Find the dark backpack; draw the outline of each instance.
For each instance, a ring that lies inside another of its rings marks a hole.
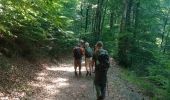
[[[85,48],[85,55],[88,59],[89,58],[93,56],[93,52],[91,48],[89,47],[90,48]]]
[[[100,50],[98,55],[99,67],[98,65],[99,69],[99,70],[103,70],[103,71],[108,69],[110,67],[109,56],[107,51],[105,50]]]
[[[81,48],[79,47],[75,47],[77,48],[74,48],[73,52],[74,56],[76,59],[80,59],[82,57]]]

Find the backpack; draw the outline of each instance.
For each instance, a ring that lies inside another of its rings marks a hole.
[[[82,52],[81,48],[80,47],[76,47],[75,49],[74,47],[73,53],[75,58],[77,59],[81,59],[82,55],[83,55]]]
[[[85,55],[88,59],[89,58],[93,56],[93,52],[91,48],[89,47],[87,48],[85,48]]]
[[[99,62],[98,69],[102,71],[106,70],[110,67],[109,56],[107,51],[102,49],[103,50],[99,50],[98,57],[97,58],[98,64]]]

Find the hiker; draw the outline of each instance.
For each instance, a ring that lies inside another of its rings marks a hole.
[[[83,48],[85,48],[85,44],[84,40],[80,40],[80,46]]]
[[[93,52],[92,63],[92,72],[95,73],[95,68],[94,70],[95,62],[93,58],[95,58],[95,56]],[[94,53],[96,50],[96,44],[93,49]]]
[[[85,62],[86,72],[87,70],[86,76],[89,76],[87,75],[91,76],[92,68],[92,60],[93,52],[91,48],[90,47],[88,42],[86,42],[85,45]]]
[[[107,72],[110,65],[108,52],[107,51],[103,49],[103,43],[100,41],[99,40],[96,44],[95,52],[93,58],[93,59],[95,63],[95,72],[94,83],[96,91],[97,100],[104,100],[106,92],[107,78]]]
[[[79,43],[75,48],[74,46],[73,52],[74,62],[75,76],[77,76],[77,67],[79,67],[79,76],[81,76],[81,67],[82,57],[84,54],[84,50]]]

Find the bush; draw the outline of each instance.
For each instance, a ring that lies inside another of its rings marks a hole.
[[[9,71],[11,68],[11,66],[6,58],[2,56],[0,56],[0,70],[5,71]]]

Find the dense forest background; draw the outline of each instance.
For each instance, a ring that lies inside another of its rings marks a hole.
[[[72,48],[76,45],[79,40],[82,39],[89,42],[92,48],[98,40],[104,41],[104,47],[108,50],[110,54],[118,63],[122,68],[122,77],[138,85],[145,90],[143,91],[151,97],[157,99],[170,99],[170,28],[170,0],[0,0],[0,71],[10,71],[11,67],[7,64],[7,60],[3,57],[11,58],[22,57],[31,61],[47,56],[53,59],[58,59],[67,53],[71,55]]]

